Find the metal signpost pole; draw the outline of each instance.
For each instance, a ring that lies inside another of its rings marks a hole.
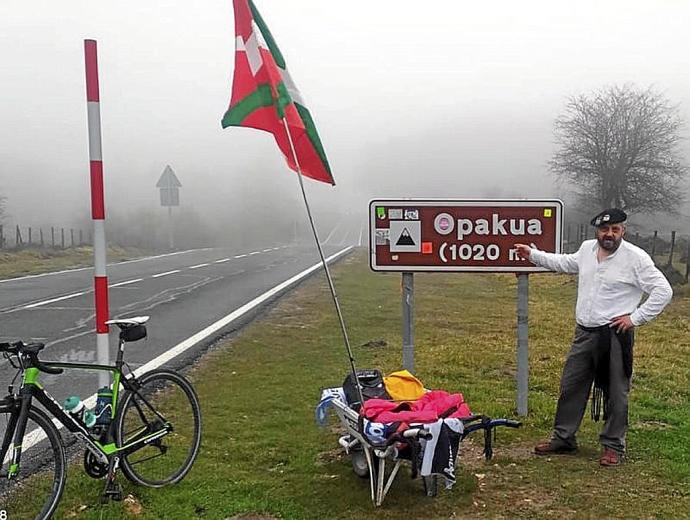
[[[517,275],[518,284],[517,295],[517,412],[519,416],[526,416],[528,412],[528,380],[529,376],[528,335],[528,308],[529,278],[528,274],[521,273]]]
[[[174,249],[174,238],[172,212],[172,206],[168,206],[168,246],[171,251]]]
[[[402,272],[402,321],[403,325],[402,330],[402,360],[403,368],[408,370],[409,372],[414,373],[414,284],[413,273],[407,272]]]

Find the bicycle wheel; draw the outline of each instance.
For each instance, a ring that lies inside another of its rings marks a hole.
[[[161,437],[156,438],[135,451],[123,457],[121,461],[121,467],[126,477],[134,483],[155,488],[178,482],[189,472],[199,451],[201,439],[201,413],[197,396],[191,384],[183,377],[175,372],[164,370],[156,370],[145,374],[138,378],[139,387],[136,392],[129,391],[125,393],[119,406],[116,421],[116,440],[118,447],[127,446],[161,430],[166,422],[172,426],[172,431]]]
[[[0,411],[0,498],[1,509],[6,510],[12,519],[47,519],[53,515],[63,492],[66,478],[66,464],[65,451],[58,430],[43,412],[35,408],[30,409],[24,437],[22,443],[22,453],[19,473],[11,480],[7,480],[7,472],[11,463],[12,451],[11,447],[15,421],[9,411]]]

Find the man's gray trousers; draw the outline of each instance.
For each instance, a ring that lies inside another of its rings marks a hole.
[[[590,332],[578,325],[575,331],[575,337],[564,367],[561,380],[560,395],[557,406],[552,443],[556,445],[573,448],[577,447],[576,436],[586,408],[595,372],[595,360],[599,346],[599,332]],[[600,441],[603,446],[611,448],[620,453],[625,452],[625,439],[628,423],[628,396],[630,388],[630,380],[625,373],[620,343],[616,334],[611,334],[611,342],[609,368],[609,385],[607,405],[608,415],[600,436]]]

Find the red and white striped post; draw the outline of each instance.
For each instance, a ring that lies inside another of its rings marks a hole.
[[[94,229],[93,247],[94,251],[94,281],[96,336],[97,364],[109,364],[109,327],[105,323],[109,318],[108,297],[108,285],[106,271],[106,247],[104,223],[105,219],[104,189],[101,138],[101,130],[98,73],[97,52],[97,42],[93,40],[84,40],[85,59],[90,165],[91,204]],[[109,375],[105,372],[99,372],[99,386],[109,385]]]

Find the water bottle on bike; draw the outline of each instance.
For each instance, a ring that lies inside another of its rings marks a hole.
[[[88,428],[92,428],[96,423],[96,415],[91,410],[87,409],[85,405],[79,396],[74,395],[65,400],[63,406],[66,411],[74,418]]]
[[[113,393],[109,386],[104,386],[98,390],[96,406],[94,411],[96,418],[96,425],[103,426],[107,426],[110,424],[112,412],[112,399]]]

